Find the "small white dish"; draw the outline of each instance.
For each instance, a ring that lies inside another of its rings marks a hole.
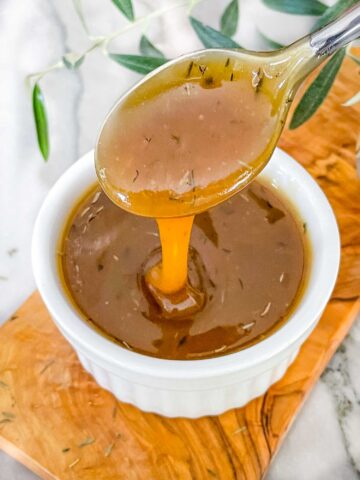
[[[269,163],[259,176],[271,181],[293,205],[306,225],[312,252],[307,283],[302,299],[285,324],[271,336],[244,350],[217,358],[188,361],[165,360],[151,357],[127,350],[100,335],[82,319],[65,294],[58,274],[56,251],[63,226],[75,203],[89,186],[96,181],[93,150],[86,154],[64,173],[48,194],[39,213],[34,229],[32,249],[33,268],[38,289],[53,319],[64,336],[74,348],[82,364],[101,386],[109,390],[120,400],[134,405],[145,411],[152,412],[171,417],[180,416],[194,418],[206,415],[216,415],[232,408],[239,407],[265,392],[274,382],[281,378],[297,354],[300,347],[316,325],[329,299],[337,277],[340,255],[339,233],[333,212],[324,194],[306,170],[280,149],[276,149]]]

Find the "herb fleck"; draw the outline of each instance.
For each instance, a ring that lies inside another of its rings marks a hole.
[[[189,182],[187,182],[189,186],[191,186],[194,191],[195,189],[195,182],[194,175],[194,171],[193,169],[189,172],[188,181]]]
[[[205,80],[205,84],[209,86],[213,84],[213,80],[214,81],[212,76],[208,76],[210,77],[206,77]]]
[[[244,289],[244,285],[242,280],[240,279],[242,278],[238,278],[239,283],[241,287],[241,289]]]
[[[101,191],[97,191],[94,196],[91,202],[91,204],[93,204],[97,202],[101,194]]]
[[[178,135],[172,134],[171,135],[171,139],[174,140],[178,145],[180,142],[180,137]]]
[[[216,472],[215,472],[212,470],[208,468],[207,467],[207,472],[213,477],[217,478],[217,476]]]
[[[183,336],[180,340],[179,339],[178,346],[182,346],[187,340],[187,335]]]
[[[229,66],[230,62],[230,58],[227,58],[225,65],[225,69],[226,68]]]
[[[115,443],[112,443],[108,445],[104,451],[104,455],[105,457],[109,457],[115,445]]]
[[[112,418],[115,419],[117,414],[117,404],[115,404],[112,411]]]
[[[201,73],[201,75],[205,75],[204,74],[207,69],[207,66],[205,65],[199,65],[198,67]]]
[[[232,251],[226,248],[222,248],[222,250],[226,253],[230,254],[231,252]]]
[[[268,302],[263,311],[262,312],[261,314],[260,312],[260,317],[264,317],[269,311],[271,306],[271,302]]]
[[[242,329],[246,331],[250,329],[254,326],[256,322],[255,321],[251,321],[253,322],[250,322],[247,324],[241,326]]]
[[[12,315],[9,320],[12,321],[16,320],[18,317],[17,315]]]
[[[234,73],[231,73],[230,80],[232,82],[234,78]]]
[[[14,414],[11,412],[3,411],[2,413],[3,417],[7,418],[11,420],[15,419],[16,418],[15,414]]]
[[[66,453],[70,451],[70,449],[71,448],[67,447],[62,449],[62,453]]]
[[[93,444],[95,441],[96,440],[91,437],[88,437],[84,439],[78,446],[80,448],[82,448],[89,445]]]
[[[78,458],[75,460],[70,464],[69,464],[68,468],[70,469],[74,467],[74,466],[80,462],[80,458]]]
[[[56,361],[53,359],[46,363],[39,373],[42,374]]]
[[[9,388],[9,385],[4,382],[5,381],[0,380],[0,388],[6,389]]]
[[[237,429],[233,432],[234,435],[240,433],[241,433],[247,430],[247,427],[245,426],[243,426]]]
[[[152,141],[152,137],[149,137],[145,136],[144,138],[147,143],[150,143]]]
[[[100,264],[97,265],[97,270],[100,271],[102,271],[104,269],[104,265]]]
[[[307,232],[307,224],[305,221],[303,224],[303,233],[306,234]]]
[[[13,421],[9,418],[4,418],[0,420],[0,424],[9,423],[10,423]]]
[[[188,68],[186,75],[186,79],[187,78],[190,76],[194,63],[195,62],[191,61],[188,67]]]
[[[136,173],[133,179],[133,183],[136,181],[139,175],[139,171],[140,170],[136,169]]]
[[[253,71],[252,74],[252,85],[255,89],[256,93],[260,90],[263,80],[263,71],[260,66],[259,69],[257,71]]]

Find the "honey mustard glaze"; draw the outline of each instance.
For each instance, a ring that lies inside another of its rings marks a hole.
[[[234,50],[207,50],[186,55],[166,64],[148,76],[120,99],[105,121],[96,147],[96,170],[103,191],[96,190],[81,200],[70,217],[62,239],[59,263],[65,287],[79,310],[95,328],[127,348],[161,358],[194,359],[226,354],[260,341],[282,325],[298,301],[303,290],[308,254],[305,248],[306,227],[301,228],[289,205],[271,186],[253,180],[269,160],[283,127],[290,103],[301,81],[328,56],[357,37],[359,33],[359,6],[355,6],[334,22],[283,50],[266,54]]]
[[[161,243],[154,219],[133,215],[119,208],[96,186],[82,197],[70,215],[59,245],[59,267],[65,290],[82,317],[101,333],[126,348],[148,355],[172,359],[199,359],[230,353],[253,344],[270,335],[285,322],[301,298],[306,281],[306,269],[309,262],[306,227],[302,225],[288,200],[270,185],[256,180],[239,194],[215,207],[195,216],[188,258],[188,276],[193,295],[187,295],[181,290],[171,295],[163,294],[161,309],[145,281],[144,272],[161,261]],[[181,307],[177,313],[173,307],[187,301],[187,312]]]
[[[186,315],[202,308],[204,301],[203,293],[196,290],[188,281],[188,250],[194,215],[222,202],[249,184],[267,163],[279,137],[293,92],[295,75],[289,74],[292,70],[296,73],[310,55],[304,45],[291,53],[283,53],[271,59],[266,55],[227,51],[204,51],[170,65],[146,80],[129,93],[111,112],[101,131],[96,152],[96,168],[102,188],[114,203],[132,213],[157,219],[162,248],[162,260],[144,272],[145,282],[166,316]]]

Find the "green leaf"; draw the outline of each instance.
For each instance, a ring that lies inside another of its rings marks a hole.
[[[343,102],[343,106],[349,107],[347,106],[352,106],[360,102],[360,90],[359,92],[349,99],[344,103]]]
[[[345,56],[345,49],[341,49],[330,59],[313,82],[309,87],[303,96],[296,108],[290,124],[290,129],[294,129],[300,126],[312,116],[323,102],[329,91],[333,83]]]
[[[120,54],[116,54],[110,53],[109,57],[116,62],[129,69],[142,74],[146,74],[157,68],[167,62],[168,60],[164,58],[152,57],[142,56],[136,55]]]
[[[232,37],[236,32],[238,23],[239,13],[239,9],[238,0],[232,0],[229,4],[224,11],[220,21],[221,29],[221,33],[230,37]]]
[[[341,13],[357,3],[357,0],[338,0],[334,5],[326,9],[324,13],[317,21],[314,26],[314,31],[319,29],[333,20],[338,17]]]
[[[134,12],[132,2],[132,0],[112,0],[112,2],[125,16],[127,18],[131,21],[134,21]]]
[[[35,122],[38,144],[43,157],[47,162],[49,154],[49,148],[48,125],[45,105],[43,95],[38,83],[35,83],[32,95],[33,111]]]
[[[152,44],[148,38],[144,35],[142,35],[141,38],[139,48],[142,55],[152,57],[161,58],[165,58],[164,54]]]
[[[327,6],[317,0],[262,0],[265,5],[274,10],[286,13],[300,15],[322,15],[327,10]]]
[[[205,48],[240,48],[242,47],[229,37],[214,29],[206,25],[192,17],[188,17],[190,18],[190,22],[195,32],[203,44]]]
[[[70,52],[61,57],[66,68],[70,70],[74,70],[80,67],[83,62],[85,58],[85,56],[84,55],[80,55]]]
[[[268,46],[271,50],[277,50],[283,48],[285,46],[271,39],[264,34],[258,30],[258,33],[259,35]]]

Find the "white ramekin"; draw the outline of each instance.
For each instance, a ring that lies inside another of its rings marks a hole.
[[[331,208],[324,194],[308,173],[295,161],[278,148],[260,177],[269,179],[293,204],[306,224],[313,254],[306,289],[301,301],[286,324],[271,336],[257,344],[239,352],[212,359],[189,361],[177,361],[157,359],[126,350],[97,333],[78,314],[69,301],[63,290],[57,270],[56,251],[62,227],[74,204],[82,194],[96,179],[94,167],[93,152],[89,152],[65,172],[50,191],[39,213],[34,229],[32,249],[33,268],[38,289],[52,317],[60,330],[76,351],[82,364],[101,386],[111,391],[119,400],[133,404],[143,410],[171,417],[181,416],[194,418],[202,416],[219,414],[229,409],[242,406],[252,399],[262,394],[276,381],[281,378],[298,353],[299,348],[316,325],[332,292],[338,271],[340,251],[338,228]]]

